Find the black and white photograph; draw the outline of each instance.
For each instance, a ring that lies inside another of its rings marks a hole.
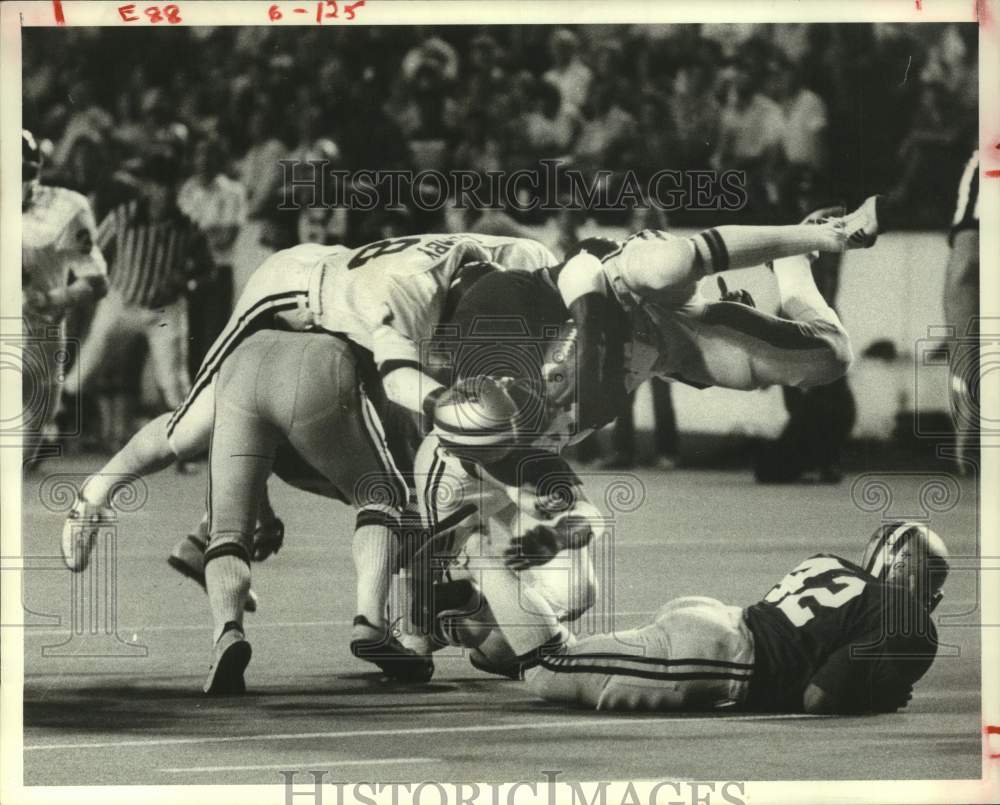
[[[0,257],[3,802],[193,802],[652,805],[843,802],[994,802],[1000,800],[1000,466],[1000,2],[935,0],[746,3],[355,0],[2,3]]]

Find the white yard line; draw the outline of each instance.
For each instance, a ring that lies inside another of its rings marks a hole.
[[[619,718],[603,716],[544,722],[529,722],[513,724],[487,724],[463,726],[374,729],[328,732],[285,733],[233,736],[174,738],[97,742],[24,745],[24,752],[36,751],[135,748],[174,745],[196,745],[216,743],[286,741],[383,736],[480,733],[535,730],[587,726],[601,729],[620,728],[638,725],[660,724],[675,731],[688,723],[712,721],[743,721],[820,719],[826,717],[803,714],[734,714],[730,716]]]
[[[174,773],[223,772],[265,770],[277,769],[282,770],[293,768],[307,770],[317,770],[336,767],[353,766],[387,765],[396,764],[404,765],[435,763],[440,763],[442,759],[415,757],[413,758],[388,758],[349,760],[288,761],[284,763],[274,764],[231,766],[215,766],[160,768],[159,772]]]

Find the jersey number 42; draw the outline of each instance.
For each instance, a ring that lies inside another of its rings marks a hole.
[[[866,583],[863,579],[853,575],[828,575],[823,580],[816,577],[845,568],[837,559],[830,557],[814,557],[805,561],[789,574],[765,596],[764,601],[776,605],[796,627],[803,626],[815,616],[814,607],[838,608],[862,593]]]

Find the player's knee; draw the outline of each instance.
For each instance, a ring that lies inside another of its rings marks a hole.
[[[643,244],[647,252],[639,267],[638,284],[663,304],[679,304],[688,299],[696,289],[699,275],[696,270],[698,254],[691,241],[681,238],[664,241],[650,241],[648,246]]]

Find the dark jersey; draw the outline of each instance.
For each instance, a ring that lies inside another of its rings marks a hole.
[[[475,277],[468,288],[463,287],[461,295],[448,295],[449,315],[443,320],[431,345],[432,355],[423,357],[423,364],[437,368],[436,379],[448,385],[460,379],[483,374],[506,376],[536,386],[541,384],[543,363],[548,342],[557,338],[560,328],[570,317],[553,282],[545,269],[533,272],[497,270]]]
[[[906,703],[911,687],[930,667],[937,649],[937,632],[930,618],[903,587],[882,582],[853,563],[829,554],[819,554],[804,561],[769,591],[762,601],[745,609],[745,621],[755,637],[755,667],[747,702],[749,709],[801,711],[806,687],[812,682],[838,703],[838,710],[863,712],[895,709]]]

